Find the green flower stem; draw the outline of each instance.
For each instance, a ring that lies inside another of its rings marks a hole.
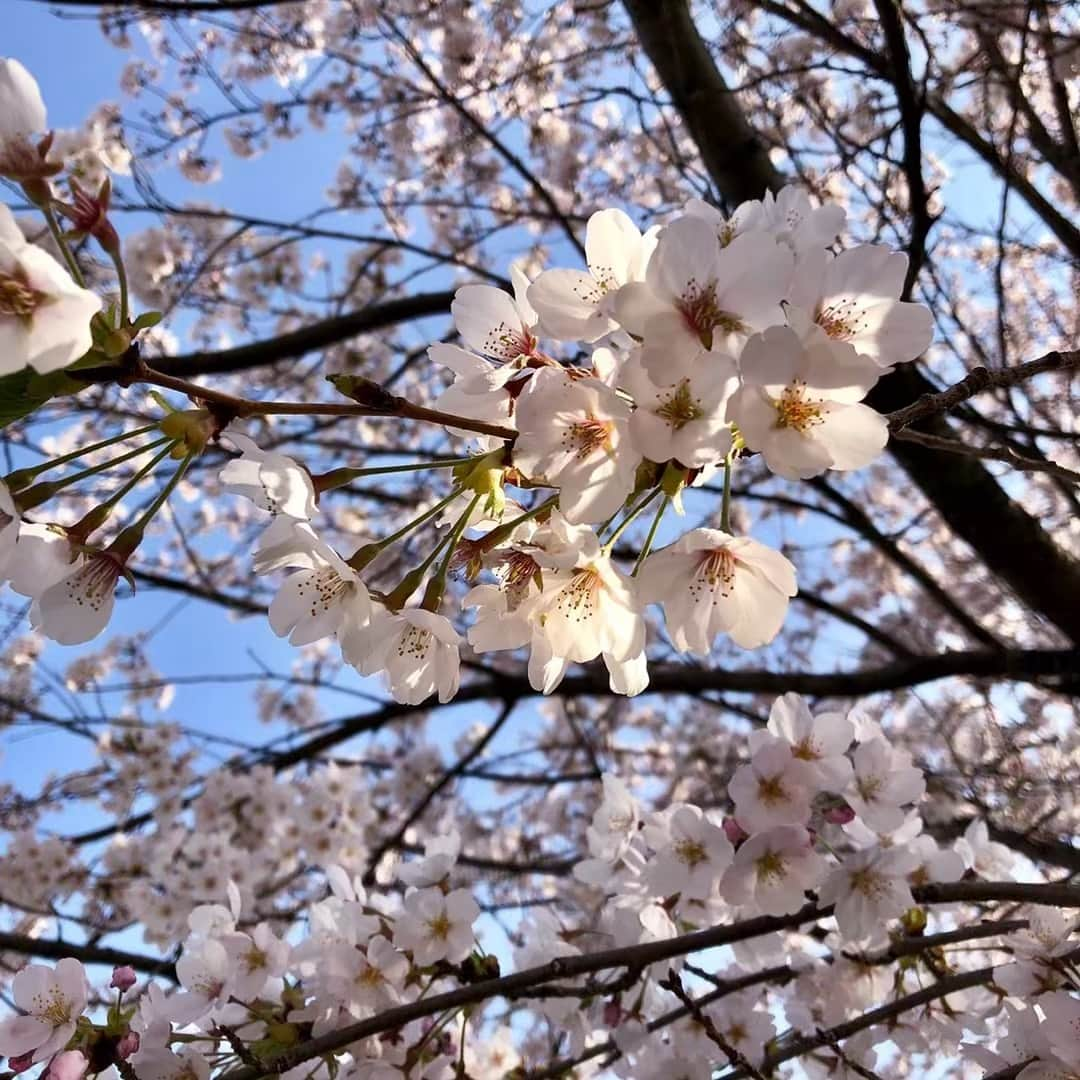
[[[107,521],[116,505],[150,473],[154,470],[161,461],[171,453],[175,444],[175,440],[170,440],[150,461],[138,469],[130,479],[126,482],[103,503],[90,511],[75,525],[67,530],[69,538],[80,543],[85,543],[87,538]]]
[[[24,490],[15,497],[16,503],[22,512],[40,505],[64,489],[165,444],[171,444],[175,441],[166,435],[158,439],[94,466],[84,469],[65,478],[49,482],[42,482]]]
[[[197,455],[197,451],[190,451],[182,460],[159,494],[136,522],[124,529],[110,545],[108,549],[126,560],[142,541],[147,526],[160,510],[179,484]]]
[[[428,510],[396,532],[378,541],[364,545],[356,551],[347,562],[350,567],[358,571],[363,569],[384,549],[421,526],[437,515],[464,490],[464,485],[458,485],[445,497]]]
[[[114,444],[135,438],[157,429],[157,422],[132,431],[128,431],[60,456],[35,465],[13,471],[4,478],[4,482],[10,490],[17,490],[26,486],[42,473]]]
[[[475,508],[483,496],[483,492],[477,492],[470,501],[466,509],[455,524],[449,538],[449,545],[439,571],[429,584],[422,603],[423,607],[430,611],[436,612],[442,600],[453,555],[458,546]]]
[[[459,457],[393,466],[354,468],[338,468],[319,475],[313,478],[316,488],[320,493],[341,487],[355,479],[367,477],[454,467],[480,460],[480,457]]]
[[[629,525],[662,493],[662,489],[658,487],[652,490],[639,504],[628,513],[603,546],[603,551],[609,555],[616,542]]]
[[[120,309],[119,327],[124,328],[128,326],[130,316],[128,279],[122,255],[119,249],[108,251],[116,271],[119,289]]]
[[[79,286],[85,288],[85,279],[79,266],[64,236],[57,218],[51,204],[46,203],[40,207],[45,217],[51,234],[61,252],[65,262],[72,277]]]
[[[633,568],[631,576],[636,577],[643,563],[649,554],[662,518],[672,499],[669,495],[665,495],[655,515],[644,543]]]

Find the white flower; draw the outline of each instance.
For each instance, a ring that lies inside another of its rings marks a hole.
[[[513,450],[513,462],[529,479],[559,487],[559,508],[570,523],[600,522],[617,512],[634,489],[637,467],[641,459],[627,437],[630,408],[613,390],[592,378],[575,378],[565,370],[545,368],[536,373],[518,400],[516,412],[519,435]]]
[[[1039,1006],[1045,1016],[1045,1021],[1040,1030],[1042,1035],[1047,1041],[1053,1053],[1063,1062],[1071,1067],[1073,1076],[1080,1071],[1080,1000],[1068,993],[1061,992],[1040,998]]]
[[[410,966],[407,957],[384,936],[378,935],[369,940],[363,949],[337,950],[330,955],[331,973],[325,982],[335,992],[354,1016],[369,1015],[379,1009],[397,1003]]]
[[[640,361],[640,350],[636,350],[620,374],[622,385],[633,398],[636,406],[629,423],[630,436],[635,449],[648,459],[659,463],[674,460],[689,468],[699,468],[723,460],[731,446],[731,430],[726,418],[726,403],[738,386],[737,366],[734,359],[722,353],[711,352],[684,377],[672,384],[654,381]]]
[[[378,607],[366,627],[346,622],[339,635],[343,656],[364,675],[384,670],[391,695],[401,704],[419,705],[436,691],[440,702],[445,703],[456,694],[460,680],[460,637],[446,617],[420,608],[408,608],[392,614]]]
[[[790,325],[809,343],[813,335],[822,334],[833,341],[850,344],[861,355],[871,359],[882,369],[914,360],[930,346],[933,336],[933,320],[930,310],[922,304],[899,301],[908,263],[907,255],[881,246],[861,245],[835,256],[823,251],[800,263],[786,311]]]
[[[234,965],[223,943],[215,938],[193,938],[188,940],[176,965],[177,977],[184,991],[173,995],[169,1002],[170,1018],[180,1026],[195,1022],[210,1012],[227,1004],[231,993],[234,974]]]
[[[708,364],[711,358],[701,356],[710,349],[736,356],[748,335],[784,321],[781,303],[786,297],[794,263],[792,252],[767,234],[751,233],[738,236],[725,247],[693,217],[682,217],[663,228],[647,271],[646,283],[631,283],[620,290],[615,301],[616,315],[625,329],[643,338],[642,363],[656,383],[673,383],[690,372],[695,361]]]
[[[415,963],[420,966],[427,966],[444,959],[451,963],[460,963],[472,951],[475,940],[472,925],[480,915],[480,909],[472,895],[465,889],[454,890],[445,895],[437,888],[410,891],[405,897],[403,911],[395,921],[394,942],[399,948],[412,952]]]
[[[841,934],[849,940],[876,940],[885,936],[885,924],[913,907],[914,901],[906,876],[917,866],[918,858],[911,850],[892,848],[871,848],[845,855],[842,865],[832,871],[822,885],[818,895],[824,904],[835,904],[837,921]]]
[[[749,449],[761,452],[769,469],[790,480],[813,477],[828,469],[849,470],[864,467],[880,454],[888,439],[887,421],[872,409],[860,403],[881,374],[877,365],[847,344],[822,341],[805,346],[791,328],[775,326],[749,339],[739,361],[743,383],[728,403],[728,419],[737,425]]]
[[[34,964],[26,966],[15,975],[11,986],[15,1005],[26,1014],[8,1018],[0,1022],[0,1056],[16,1057],[31,1053],[33,1062],[40,1062],[61,1051],[75,1033],[77,1022],[87,1004],[87,984],[83,965],[73,958],[59,960],[55,968]]]
[[[747,992],[727,996],[716,1006],[710,1010],[710,1016],[717,1029],[727,1042],[752,1063],[761,1063],[764,1058],[766,1045],[776,1034],[774,1024],[768,1013],[754,1007],[757,995]]]
[[[933,836],[921,835],[908,842],[908,849],[918,861],[908,876],[909,883],[914,886],[922,885],[931,882],[954,882],[962,879],[965,869],[962,857],[953,849],[942,849]]]
[[[234,973],[231,991],[233,996],[244,1002],[251,1002],[260,996],[269,979],[279,979],[285,974],[290,956],[289,944],[276,937],[267,924],[258,924],[250,934],[239,932],[226,934],[222,941],[231,962]]]
[[[741,206],[746,229],[762,229],[793,248],[797,254],[824,248],[836,242],[847,218],[843,208],[833,203],[814,207],[805,189],[796,185],[787,185],[776,194],[767,191],[761,201],[754,200]]]
[[[905,819],[904,805],[918,801],[926,790],[922,771],[911,764],[911,756],[905,751],[892,749],[883,738],[878,737],[859,744],[853,755],[854,773],[850,784],[844,794],[848,803],[865,825],[880,833],[886,833],[898,828]]]
[[[444,880],[456,864],[461,848],[461,836],[455,829],[443,835],[433,835],[427,839],[423,858],[398,865],[397,877],[406,885],[418,887],[426,887],[435,885]]]
[[[797,592],[794,565],[780,553],[752,539],[732,536],[720,530],[703,528],[690,531],[672,545],[649,556],[642,565],[638,578],[641,602],[662,605],[668,632],[676,649],[700,656],[709,655],[715,636],[726,632],[739,647],[756,648],[773,640],[783,624],[790,598]]]
[[[1011,879],[1016,857],[1012,850],[1004,844],[990,840],[988,827],[985,821],[975,819],[967,827],[963,837],[956,841],[956,850],[961,854],[967,867],[986,880],[995,881],[1007,880]]]
[[[637,657],[644,649],[646,630],[640,603],[635,594],[633,580],[621,571],[601,549],[595,534],[590,531],[582,535],[575,566],[563,570],[564,560],[537,549],[534,554],[540,564],[555,564],[544,570],[542,591],[533,608],[532,617],[554,655],[576,663],[585,663],[603,654],[621,662]]]
[[[288,637],[292,644],[298,646],[315,642],[336,633],[347,620],[358,626],[366,625],[371,615],[370,597],[358,574],[328,545],[319,539],[307,524],[296,524],[292,534],[296,542],[295,551],[278,551],[276,560],[262,560],[259,567],[262,572],[284,565],[301,568],[285,580],[272,601],[268,613],[271,627],[279,637]]]
[[[132,1058],[131,1063],[138,1080],[209,1080],[210,1072],[209,1062],[192,1046],[182,1046],[175,1052],[165,1047],[156,1047],[144,1052],[142,1050]]]
[[[116,587],[125,565],[119,557],[107,551],[96,551],[87,555],[65,576],[42,592],[31,605],[30,620],[32,627],[62,645],[76,645],[92,640],[106,628],[114,608]]]
[[[733,857],[733,848],[722,827],[714,823],[696,806],[678,803],[666,813],[655,817],[654,824],[645,828],[645,839],[655,851],[646,868],[647,881],[655,895],[670,896],[679,893],[683,898],[704,900],[710,898]]]
[[[816,773],[806,762],[794,758],[788,743],[777,740],[761,746],[755,751],[750,762],[737,769],[728,785],[728,792],[735,805],[735,816],[740,826],[749,833],[789,824],[803,825],[809,820],[811,802],[816,792]]]
[[[71,572],[74,564],[80,557],[74,549],[63,530],[50,525],[24,522],[17,529],[18,539],[8,559],[0,554],[0,565],[8,577],[11,588],[23,596],[35,598]],[[0,543],[4,543],[9,535],[5,525],[0,531]]]
[[[0,59],[0,174],[16,180],[42,175],[42,164],[40,149],[32,144],[31,137],[46,132],[47,122],[46,108],[36,80],[17,59]]]
[[[11,576],[13,562],[21,529],[20,516],[7,485],[0,479],[0,579]]]
[[[595,212],[587,223],[585,244],[588,271],[553,269],[542,272],[528,288],[528,299],[539,315],[545,332],[556,340],[593,342],[617,326],[610,316],[611,299],[615,291],[629,282],[642,280],[654,242],[652,231],[644,236],[625,213],[617,208]]]
[[[1028,920],[1028,927],[1010,933],[1008,941],[1013,948],[1014,960],[995,969],[993,980],[1009,994],[1022,1000],[1029,1000],[1039,995],[1054,992],[1064,987],[1065,980],[1064,971],[1054,961],[1075,949],[1076,941],[1071,937],[1075,922],[1067,917],[1058,909],[1045,906],[1030,906],[1019,913]]]
[[[815,775],[815,787],[835,793],[843,790],[852,777],[852,765],[846,754],[854,735],[854,725],[840,713],[824,713],[814,716],[801,696],[794,693],[787,693],[776,699],[771,707],[767,730],[750,732],[749,743],[752,753],[772,738],[783,740],[790,747],[793,757],[808,764]]]
[[[248,498],[261,509],[300,520],[309,520],[316,512],[315,492],[310,475],[290,457],[274,452],[261,450],[253,440],[239,432],[229,431],[225,437],[241,451],[241,456],[228,462],[220,472],[220,479],[226,491]]]
[[[747,840],[737,849],[732,863],[721,884],[721,893],[731,904],[755,906],[766,914],[779,915],[794,913],[805,904],[805,891],[817,886],[826,870],[824,860],[814,852],[810,835],[804,827],[793,825],[785,825],[756,834]]]
[[[74,282],[66,270],[46,251],[27,242],[8,208],[0,203],[0,374],[9,374],[29,365],[42,374],[66,367],[87,353],[93,343],[90,327],[90,319],[100,308],[100,298]]]
[[[511,361],[498,366],[458,346],[446,343],[438,343],[429,347],[428,354],[432,361],[454,372],[455,380],[433,402],[434,408],[453,415],[511,428],[516,428],[516,418],[513,411],[514,398],[506,384],[515,377],[527,378],[530,373],[522,370],[519,361]],[[452,434],[474,440],[483,450],[491,450],[502,444],[502,440],[448,425],[447,430]]]
[[[490,285],[468,285],[457,289],[451,311],[457,330],[468,348],[484,356],[503,361],[513,361],[536,355],[538,342],[535,331],[538,316],[525,298],[527,282],[519,271],[515,275],[515,298]]]

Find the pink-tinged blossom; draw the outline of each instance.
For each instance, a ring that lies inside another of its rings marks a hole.
[[[490,285],[468,285],[457,289],[451,310],[456,327],[467,347],[473,351],[487,357],[504,362],[513,362],[536,354],[538,343],[536,332],[537,315],[525,298],[527,284],[521,275],[515,283],[515,298]]]
[[[887,833],[899,828],[906,816],[905,805],[919,801],[925,791],[925,781],[921,770],[911,764],[911,755],[905,751],[892,748],[883,738],[878,737],[859,744],[853,755],[854,774],[844,794],[847,802],[856,812],[863,823],[878,833]]]
[[[271,627],[279,637],[288,637],[290,643],[297,646],[309,644],[335,634],[347,620],[352,624],[362,626],[370,619],[372,607],[368,592],[358,574],[329,545],[324,542],[305,523],[297,523],[291,534],[293,545],[284,544],[276,549],[272,558],[266,553],[259,561],[258,568],[261,574],[286,565],[297,570],[283,582],[271,603],[268,614]]]
[[[771,739],[780,739],[789,746],[793,757],[806,763],[814,773],[816,786],[824,791],[841,792],[850,781],[853,771],[851,763],[846,754],[854,736],[854,726],[843,714],[827,712],[814,716],[801,695],[788,693],[777,698],[771,708],[766,732],[756,731],[750,733],[749,744],[752,753]]]
[[[622,370],[620,381],[623,387],[633,398],[636,406],[629,422],[630,439],[636,450],[647,459],[661,464],[672,459],[689,468],[699,468],[724,460],[732,444],[731,430],[726,415],[727,402],[738,386],[737,364],[733,358],[720,353],[710,353],[707,360],[673,384],[654,381],[640,360],[640,350],[636,350]]]
[[[840,932],[847,940],[874,941],[884,938],[888,922],[902,915],[915,904],[906,878],[918,863],[918,857],[911,850],[892,848],[871,848],[846,855],[841,865],[830,873],[819,890],[821,902],[835,905],[835,913]]]
[[[314,487],[309,473],[288,456],[271,451],[264,451],[249,437],[241,433],[229,430],[224,437],[241,451],[241,455],[229,461],[220,472],[220,479],[225,491],[248,498],[259,508],[274,514],[307,521],[312,518],[317,510]]]
[[[21,530],[20,515],[6,484],[0,479],[0,580],[10,577],[13,571],[12,567],[16,555],[17,545]]]
[[[826,869],[825,861],[814,852],[810,835],[806,829],[797,825],[783,825],[754,835],[739,847],[721,885],[721,894],[730,904],[749,907],[770,915],[794,914],[806,903],[805,892],[816,887],[821,881]]]
[[[125,992],[133,987],[137,981],[137,975],[132,967],[125,965],[114,968],[110,981],[110,987]]]
[[[913,361],[930,346],[933,336],[933,316],[923,304],[899,301],[908,265],[908,255],[879,246],[861,245],[835,255],[822,251],[802,261],[794,278],[790,300],[786,312],[789,323],[807,343],[819,336],[852,346],[860,355],[870,358],[879,368],[889,369],[895,364]]]
[[[47,1070],[43,1075],[48,1077],[48,1080],[80,1080],[85,1074],[89,1065],[89,1058],[80,1050],[70,1050],[56,1054],[48,1064]]]
[[[0,1021],[0,1056],[13,1057],[30,1054],[34,1063],[43,1061],[62,1050],[75,1033],[77,1022],[87,1005],[87,983],[83,965],[73,958],[63,958],[53,968],[35,964],[26,966],[13,977],[11,991],[15,1006],[25,1014]]]
[[[27,242],[8,207],[0,203],[0,375],[13,373],[28,365],[41,374],[67,367],[87,353],[93,343],[89,322],[102,306],[99,297],[75,283],[65,268],[43,249]]]
[[[35,600],[30,609],[30,624],[49,638],[62,645],[76,645],[92,640],[106,629],[114,608],[116,587],[125,570],[124,560],[110,551],[95,551],[86,554],[65,576],[44,590]]]
[[[251,1002],[262,994],[269,980],[277,980],[280,989],[280,979],[286,972],[290,956],[290,948],[288,943],[278,938],[267,924],[262,923],[254,927],[251,933],[235,932],[226,935],[221,939],[231,962],[233,973],[231,990],[234,997],[244,1002]]]
[[[528,288],[528,299],[538,314],[545,332],[556,340],[592,342],[616,328],[617,324],[611,317],[612,300],[617,290],[629,282],[643,280],[648,260],[656,240],[651,231],[644,236],[621,209],[608,209],[595,212],[587,222],[585,247],[588,270],[553,269],[542,272]]]
[[[34,137],[45,133],[47,126],[47,112],[39,87],[35,79],[17,59],[3,58],[0,62],[0,175],[16,181],[22,181],[59,171],[43,163],[41,143],[35,144]]]
[[[366,631],[350,624],[341,639],[343,655],[365,675],[383,670],[390,692],[396,701],[406,704],[418,705],[435,693],[442,704],[448,701],[457,693],[460,680],[460,636],[446,617],[420,608],[408,608],[372,620]]]
[[[751,834],[783,825],[804,825],[809,821],[811,802],[817,790],[817,775],[809,764],[793,757],[790,747],[784,742],[777,741],[760,746],[754,753],[749,763],[738,767],[728,785],[728,792],[735,805],[735,816],[741,826]]]
[[[727,634],[741,648],[756,648],[769,642],[780,632],[790,599],[797,591],[794,565],[780,553],[748,537],[736,537],[717,529],[692,529],[672,545],[647,557],[637,578],[642,601],[663,606],[668,633],[678,651],[707,657],[718,634]]]
[[[194,1047],[187,1045],[181,1047],[175,1052],[167,1048],[154,1048],[139,1052],[130,1062],[138,1080],[209,1080],[210,1072],[210,1064]]]
[[[189,939],[176,965],[177,978],[183,989],[169,1000],[169,1017],[180,1026],[195,1022],[214,1010],[227,1005],[230,996],[234,972],[233,962],[223,943],[216,939]]]
[[[653,894],[670,897],[678,892],[683,898],[704,900],[711,897],[733,857],[733,848],[722,827],[714,822],[696,806],[677,804],[666,813],[654,816],[653,823],[645,828],[644,837],[655,853],[646,866],[646,879]]]
[[[794,264],[792,252],[764,233],[749,233],[734,238],[726,247],[696,219],[684,216],[667,225],[661,232],[646,274],[646,283],[630,284],[620,290],[615,303],[616,316],[623,327],[643,339],[642,363],[656,383],[673,382],[689,374],[695,365],[711,363],[710,350],[737,356],[747,336],[784,321],[781,303],[786,297]]]
[[[408,886],[419,887],[430,887],[446,879],[456,863],[461,849],[461,836],[455,829],[445,834],[430,836],[425,843],[424,855],[422,858],[400,863],[397,870],[398,879]]]
[[[866,467],[883,451],[889,435],[886,419],[861,402],[881,374],[877,365],[845,343],[817,342],[805,345],[790,327],[775,326],[749,339],[740,359],[742,384],[729,401],[727,416],[737,426],[748,448],[760,452],[771,472],[790,480],[813,478],[829,469],[844,471]]]
[[[409,891],[405,896],[402,913],[397,917],[394,926],[394,945],[412,953],[416,965],[427,966],[443,959],[450,963],[459,963],[471,953],[475,942],[472,926],[480,914],[480,909],[470,892],[463,889],[454,890],[447,894],[436,888]]]
[[[428,354],[431,361],[454,372],[454,381],[432,403],[434,408],[456,416],[514,429],[517,421],[514,412],[514,398],[507,384],[512,378],[528,378],[528,372],[523,372],[521,360],[507,361],[499,366],[453,344],[439,343],[429,347]],[[486,452],[504,444],[500,438],[475,433],[463,428],[448,426],[446,430],[457,436],[474,440]]]
[[[966,866],[978,876],[991,881],[1007,880],[1011,877],[1016,861],[1016,856],[1010,848],[1003,844],[990,839],[988,826],[984,820],[974,820],[967,827],[964,834],[956,843],[956,848],[964,860]]]
[[[516,412],[519,435],[513,450],[513,463],[531,481],[548,483],[559,488],[559,507],[566,519],[574,524],[600,522],[617,512],[634,489],[637,467],[641,459],[628,437],[631,409],[612,389],[592,378],[575,378],[565,370],[546,368],[537,372],[518,400]]]

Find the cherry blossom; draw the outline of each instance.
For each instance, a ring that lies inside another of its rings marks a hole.
[[[403,912],[395,922],[394,944],[411,953],[417,965],[426,966],[443,959],[456,964],[465,959],[473,949],[475,939],[472,927],[481,912],[473,897],[466,890],[458,889],[444,895],[440,890],[430,888],[411,891],[405,895]]]
[[[743,829],[750,833],[790,824],[805,824],[809,821],[811,800],[815,792],[816,773],[806,762],[795,757],[790,747],[780,740],[759,746],[749,763],[738,768],[728,784],[728,792],[734,803],[736,818]]]
[[[904,806],[921,798],[925,790],[925,782],[921,771],[911,764],[911,756],[905,751],[893,749],[882,737],[876,737],[859,744],[853,755],[853,777],[845,793],[846,800],[867,826],[879,832],[888,832],[900,826],[905,816]]]
[[[796,275],[786,312],[789,323],[809,345],[822,334],[834,342],[850,344],[861,356],[870,357],[881,369],[913,360],[928,348],[933,338],[933,321],[929,309],[918,303],[898,301],[909,262],[905,254],[874,245],[860,245],[833,256],[823,251],[803,260]]]
[[[739,359],[742,384],[729,401],[727,413],[750,449],[761,452],[770,470],[790,480],[817,476],[828,469],[847,470],[865,467],[879,455],[888,440],[888,429],[884,418],[860,401],[880,377],[877,365],[845,343],[802,343],[791,328],[775,326],[749,339]]]
[[[514,463],[530,480],[558,485],[560,510],[570,523],[599,522],[617,512],[633,489],[640,455],[634,451],[628,437],[629,408],[608,386],[591,379],[576,379],[566,372],[547,369],[537,372],[518,401],[516,414],[519,433],[513,452]]]
[[[112,615],[117,583],[125,571],[123,560],[111,551],[88,551],[64,577],[44,589],[35,599],[30,612],[31,625],[53,640],[63,645],[72,645],[90,641],[104,631]]]
[[[864,940],[884,937],[884,925],[915,905],[906,877],[917,866],[917,857],[909,850],[890,848],[871,848],[846,856],[841,866],[831,872],[820,887],[819,895],[823,903],[835,904],[837,922],[843,936],[853,940]]]
[[[640,571],[640,591],[644,602],[662,604],[671,641],[679,651],[707,656],[717,635],[727,633],[741,648],[756,648],[772,640],[782,625],[790,598],[796,594],[795,568],[783,555],[748,537],[736,537],[717,529],[695,529],[685,534],[671,546],[647,557]]]
[[[776,698],[771,708],[766,732],[751,732],[748,745],[753,753],[772,738],[782,740],[790,746],[793,757],[808,764],[814,775],[814,785],[826,791],[839,792],[846,787],[853,773],[852,765],[846,754],[854,735],[854,725],[841,713],[820,713],[814,716],[801,695],[789,693]]]
[[[677,893],[692,899],[708,899],[733,858],[733,849],[721,826],[710,819],[696,806],[676,805],[646,828],[645,838],[656,853],[648,864],[647,873],[651,888],[658,894],[668,896]]]
[[[598,211],[588,219],[585,242],[588,271],[557,269],[543,271],[528,288],[528,299],[539,315],[545,332],[557,340],[594,342],[617,326],[610,316],[612,301],[617,290],[629,282],[643,280],[655,238],[651,232],[644,237],[625,212],[616,208]]]
[[[16,974],[12,982],[12,994],[15,1004],[25,1015],[0,1020],[0,1054],[10,1057],[31,1054],[33,1063],[43,1061],[64,1048],[76,1031],[76,1024],[87,1005],[87,982],[84,966],[75,959],[63,958],[53,968],[35,964],[28,965]]]
[[[310,520],[316,512],[315,492],[310,475],[293,460],[285,455],[261,450],[253,440],[240,432],[228,431],[226,438],[241,451],[241,456],[230,460],[221,471],[220,478],[225,491],[248,498],[261,509],[300,520]]]
[[[3,57],[0,61],[0,174],[19,180],[37,175],[41,160],[39,152],[30,142],[31,137],[45,132],[47,125],[46,107],[36,80],[17,59]]]
[[[805,828],[797,825],[782,825],[753,835],[736,850],[733,861],[722,882],[722,893],[730,903],[749,906],[769,915],[782,915],[798,911],[806,901],[805,892],[819,885],[826,870],[826,863],[813,849],[810,835]]]
[[[45,373],[66,367],[83,356],[92,346],[90,320],[100,307],[100,299],[93,293],[77,285],[65,269],[44,250],[27,242],[8,208],[0,203],[0,369],[0,374],[8,374],[30,365],[36,372]]]

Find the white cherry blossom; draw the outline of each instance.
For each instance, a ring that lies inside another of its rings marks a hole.
[[[794,263],[792,252],[764,233],[740,234],[725,247],[693,217],[682,217],[662,229],[644,283],[632,283],[621,289],[614,304],[621,326],[643,339],[642,363],[654,381],[672,383],[690,373],[694,364],[712,362],[704,353],[713,350],[737,356],[747,336],[784,321],[780,304],[786,297]]]
[[[559,508],[571,523],[600,522],[617,512],[634,488],[637,467],[641,459],[627,436],[631,409],[606,385],[590,378],[575,378],[565,370],[544,369],[536,373],[518,401],[516,412],[519,435],[513,450],[513,462],[531,481],[551,483],[559,488]]]
[[[15,1057],[31,1054],[33,1063],[43,1061],[62,1050],[75,1033],[77,1022],[87,1005],[87,984],[85,970],[80,962],[71,958],[63,958],[53,968],[31,963],[16,974],[12,982],[12,995],[15,1005],[25,1014],[0,1020],[0,1056]]]
[[[771,739],[783,740],[790,748],[793,757],[808,764],[815,777],[815,786],[825,791],[838,792],[844,789],[852,777],[853,768],[846,754],[854,736],[854,726],[843,714],[827,712],[814,716],[801,695],[788,693],[777,698],[771,707],[766,731],[750,732],[749,745],[752,753]]]
[[[518,361],[536,354],[538,346],[536,333],[537,315],[526,298],[527,283],[519,271],[515,276],[515,297],[491,285],[464,285],[456,291],[451,311],[457,329],[466,346],[477,354],[501,361]]]
[[[817,774],[807,762],[795,758],[788,743],[777,740],[762,745],[754,752],[750,762],[737,768],[728,785],[728,792],[734,803],[736,820],[749,834],[788,824],[806,824],[810,816],[810,805],[816,790]]]
[[[17,59],[3,57],[0,61],[0,175],[8,175],[15,179],[33,175],[40,162],[39,150],[30,142],[33,136],[43,134],[47,127],[47,112],[37,81]]]
[[[657,895],[668,896],[678,893],[689,899],[706,899],[711,896],[733,857],[733,848],[721,825],[714,822],[696,806],[678,803],[662,815],[655,816],[651,825],[646,826],[645,839],[656,852],[647,866],[647,878],[650,887]]]
[[[731,432],[726,416],[726,404],[738,385],[737,366],[734,358],[712,351],[687,375],[674,384],[654,382],[640,360],[640,350],[636,350],[622,370],[621,383],[634,399],[636,407],[629,421],[629,432],[633,445],[642,456],[658,463],[674,460],[689,468],[698,468],[723,460],[732,445]]]
[[[63,645],[75,645],[90,641],[104,631],[112,615],[117,584],[125,570],[123,560],[107,550],[88,553],[66,575],[44,590],[31,605],[30,616],[31,625],[49,638]]]
[[[676,650],[707,657],[717,636],[726,632],[741,648],[756,648],[771,641],[781,629],[790,599],[797,591],[794,565],[780,553],[749,537],[736,537],[717,529],[691,530],[670,546],[649,556],[642,565],[638,579],[642,601],[663,605],[666,627]]]
[[[89,322],[101,305],[100,299],[93,293],[77,285],[66,270],[43,249],[27,243],[9,208],[0,203],[0,375],[13,373],[29,365],[41,374],[67,367],[87,353],[93,342]]]
[[[230,460],[221,471],[220,479],[225,491],[247,498],[260,508],[276,515],[283,515],[300,520],[310,520],[316,513],[316,502],[313,484],[309,473],[288,456],[271,451],[264,451],[249,437],[239,432],[229,431],[224,436],[241,451],[241,456]]]
[[[882,369],[914,360],[930,346],[933,336],[933,320],[930,310],[921,304],[899,300],[908,264],[908,255],[881,246],[860,245],[834,256],[821,250],[799,264],[786,313],[790,324],[809,344],[819,334],[834,342],[850,344],[861,356],[869,357]]]
[[[806,904],[805,892],[819,885],[826,870],[826,863],[813,849],[811,837],[804,827],[797,825],[783,825],[753,835],[736,850],[732,865],[726,873],[721,885],[721,893],[730,903],[755,908],[766,914],[779,915],[794,913]]]
[[[539,315],[545,332],[554,339],[593,342],[617,327],[610,315],[611,301],[615,292],[630,281],[642,281],[655,240],[652,230],[644,236],[624,211],[617,209],[608,209],[595,212],[587,222],[585,247],[588,270],[553,269],[542,272],[528,288],[528,299]]]
[[[903,823],[906,813],[903,807],[920,799],[925,791],[925,781],[921,770],[911,764],[911,756],[905,751],[893,748],[883,738],[877,737],[859,744],[853,755],[853,777],[844,794],[848,803],[855,811],[863,823],[879,833],[887,833],[897,828]]]
[[[463,889],[456,889],[447,894],[436,888],[409,891],[405,896],[403,910],[395,921],[394,944],[399,948],[411,952],[417,965],[428,966],[440,960],[457,963],[465,959],[473,949],[475,939],[472,926],[480,914],[480,908],[470,893]]]
[[[12,573],[12,564],[16,553],[16,549],[21,530],[20,515],[6,484],[0,479],[0,579],[10,577]]]
[[[843,471],[865,467],[883,451],[888,438],[888,425],[881,415],[860,402],[881,375],[877,365],[847,344],[822,341],[804,345],[791,328],[775,326],[749,339],[740,358],[741,385],[728,403],[728,419],[736,424],[748,447],[761,453],[769,469],[788,480],[816,477],[828,469]]]
[[[819,895],[822,902],[835,905],[837,923],[843,936],[851,940],[879,940],[885,936],[886,924],[915,905],[906,877],[918,866],[918,858],[911,850],[894,848],[870,848],[847,855],[840,866],[831,872],[820,887]]]

